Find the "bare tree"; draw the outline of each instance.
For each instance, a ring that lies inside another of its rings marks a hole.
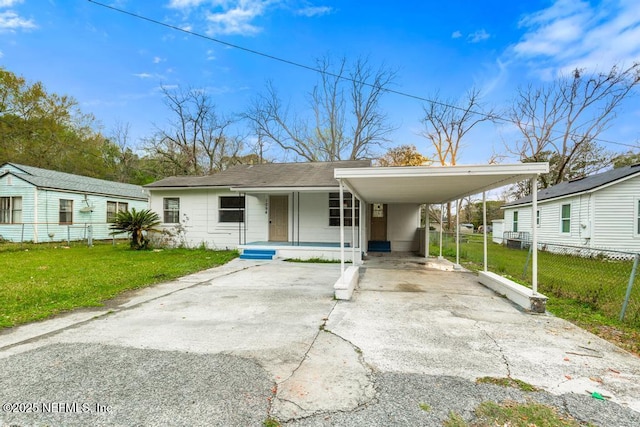
[[[329,58],[319,58],[317,62],[320,78],[318,83],[309,94],[310,115],[302,115],[290,114],[288,107],[284,106],[276,89],[271,82],[267,83],[266,92],[256,97],[245,115],[252,123],[258,135],[272,141],[286,152],[293,153],[296,157],[310,161],[329,161],[364,158],[371,156],[375,147],[387,142],[387,135],[394,129],[388,122],[388,117],[380,108],[380,100],[395,78],[395,72],[383,67],[376,70],[370,66],[367,60],[360,58],[350,66],[344,58],[334,64]]]
[[[562,76],[551,83],[538,88],[530,85],[519,89],[510,112],[510,119],[516,124],[523,137],[507,148],[511,153],[519,156],[522,161],[550,161],[550,173],[540,179],[538,186],[544,188],[581,175],[586,175],[610,165],[612,155],[606,152],[596,138],[611,125],[622,102],[633,93],[633,88],[640,83],[640,64],[637,63],[625,69],[614,66],[608,73],[586,74],[584,70],[576,69],[571,76]],[[524,188],[521,192],[527,193],[531,190]]]
[[[461,148],[466,136],[474,127],[483,122],[494,120],[493,109],[483,113],[483,106],[481,102],[481,92],[477,89],[473,88],[467,92],[462,101],[444,100],[436,96],[424,107],[424,116],[421,121],[424,127],[422,136],[430,141],[434,150],[434,161],[442,165],[456,165]],[[447,226],[450,231],[452,227],[452,219],[451,204],[447,203]]]
[[[242,145],[240,138],[228,135],[229,128],[235,121],[218,114],[210,96],[203,90],[194,89],[182,90],[172,90],[162,87],[166,105],[173,114],[173,119],[168,129],[158,129],[154,137],[146,141],[146,148],[152,156],[161,160],[168,173],[176,175],[205,175],[215,173],[237,162]]]

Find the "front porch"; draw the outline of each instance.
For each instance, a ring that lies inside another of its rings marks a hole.
[[[264,241],[257,241],[244,244],[238,246],[238,249],[241,253],[240,259],[295,259],[304,260],[317,259],[340,262],[341,258],[341,250],[339,242],[286,242]],[[345,261],[357,264],[362,263],[362,254],[360,248],[352,247],[349,243],[345,243]],[[266,255],[262,258],[260,254]]]

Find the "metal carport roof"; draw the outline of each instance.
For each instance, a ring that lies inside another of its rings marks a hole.
[[[520,163],[514,164],[438,166],[390,167],[341,168],[334,171],[334,177],[342,182],[361,199],[368,202],[403,203],[419,203],[438,204],[460,199],[467,196],[481,193],[531,178],[539,174],[548,172],[549,168],[548,163]]]

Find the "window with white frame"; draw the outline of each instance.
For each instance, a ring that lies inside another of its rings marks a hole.
[[[15,196],[13,197],[0,197],[0,223],[5,224],[14,224],[22,222],[22,196]]]
[[[64,225],[73,223],[73,200],[61,199],[59,201],[59,224]]]
[[[245,196],[219,196],[219,222],[224,223],[244,223],[245,203]]]
[[[569,204],[565,204],[561,206],[561,232],[564,233],[570,233],[571,229],[571,205]]]
[[[518,211],[514,211],[513,214],[513,219],[512,226],[513,224],[512,231],[514,232],[518,232]]]
[[[180,222],[180,198],[163,198],[163,222],[169,224],[176,224]]]
[[[334,193],[329,193],[329,226],[340,226],[340,195],[339,191]],[[348,192],[343,192],[343,199],[344,221],[344,226],[352,226],[352,195]],[[359,200],[355,199],[355,225],[359,226]]]
[[[107,222],[114,222],[116,215],[120,212],[124,212],[128,211],[128,203],[125,202],[107,201],[107,211],[106,216]]]

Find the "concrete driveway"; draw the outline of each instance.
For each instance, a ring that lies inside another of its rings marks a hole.
[[[527,315],[479,284],[471,273],[438,271],[426,268],[419,258],[378,258],[367,262],[352,301],[334,301],[331,287],[339,273],[339,265],[237,261],[124,297],[99,310],[84,310],[0,333],[0,425],[209,425],[258,426],[269,417],[289,425],[440,425],[452,410],[472,419],[474,407],[484,400],[537,400],[557,407],[579,419],[602,425],[640,425],[640,359],[551,315]],[[545,392],[527,393],[472,381],[481,376],[513,377],[543,388]],[[594,400],[586,391],[597,391],[611,398],[605,401]],[[420,409],[420,403],[429,404],[430,411]]]

